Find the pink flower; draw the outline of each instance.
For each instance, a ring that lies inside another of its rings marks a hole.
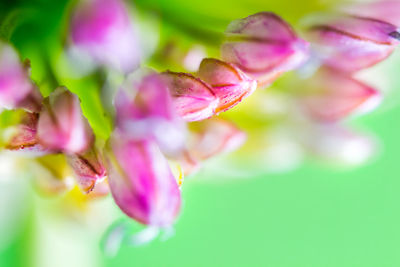
[[[40,111],[40,106],[42,99],[41,95],[36,86],[33,84],[28,75],[29,66],[25,66],[21,63],[17,53],[12,47],[6,44],[0,43],[0,108],[12,109],[23,108],[34,113]]]
[[[340,10],[349,14],[376,19],[383,21],[388,22],[397,26],[400,26],[400,2],[397,0],[380,0],[382,1],[377,1],[366,3],[349,4],[341,7]]]
[[[300,100],[307,112],[313,117],[319,120],[326,121],[334,121],[345,117],[351,114],[366,112],[376,107],[380,102],[381,97],[379,92],[373,88],[354,79],[346,74],[330,69],[325,68],[320,70],[312,77],[299,86],[305,88],[305,92],[301,92]]]
[[[69,165],[71,166],[74,172],[77,179],[78,184],[84,193],[89,193],[95,188],[96,184],[104,180],[107,176],[105,167],[102,158],[100,154],[93,145],[90,149],[82,154],[78,154],[68,155],[67,157]]]
[[[174,108],[179,115],[186,121],[196,121],[208,118],[214,115],[219,101],[210,85],[190,74],[184,73],[179,73],[167,71],[162,74],[166,82],[173,101]]]
[[[168,165],[167,161],[161,153],[156,144],[149,140],[130,140],[122,137],[116,132],[111,143],[114,156],[110,155],[109,179],[110,188],[115,201],[124,213],[141,223],[157,227],[168,227],[174,222],[179,212],[181,204],[181,197],[178,185]]]
[[[123,87],[118,93],[115,100],[117,128],[130,138],[139,139],[153,137],[163,151],[169,154],[176,154],[184,147],[185,130],[184,123],[176,113],[174,109],[171,97],[166,83],[160,75],[155,73],[151,73],[143,76],[138,79],[129,79]]]
[[[239,129],[236,125],[229,121],[217,118],[213,118],[208,120],[197,123],[191,126],[196,129],[192,133],[192,141],[189,146],[189,151],[193,157],[200,160],[204,160],[223,153],[229,153],[239,148],[245,142],[247,137],[245,133]]]
[[[67,90],[63,87],[59,87],[45,99],[44,105],[39,118],[37,133],[37,137],[41,145],[52,150],[60,150],[68,154],[82,153],[90,147],[93,141],[93,134],[86,118],[83,116],[78,97]]]
[[[217,59],[207,58],[201,62],[198,72],[198,77],[210,85],[214,93],[219,99],[219,104],[215,111],[217,113],[221,111],[225,111],[233,107],[239,103],[245,98],[253,93],[257,86],[257,82],[249,77],[232,64]]]
[[[45,154],[51,152],[43,147],[38,141],[36,136],[37,132],[38,114],[36,113],[25,112],[20,123],[16,127],[16,129],[14,133],[8,141],[5,148],[9,150],[32,154],[33,155],[40,155]]]
[[[324,64],[336,69],[347,72],[352,72],[372,66],[388,57],[399,43],[399,33],[396,26],[385,22],[374,19],[341,15],[327,15],[319,17],[310,18],[308,34],[308,41],[312,42],[317,53]]]
[[[270,83],[284,72],[292,70],[300,66],[308,57],[308,43],[297,37],[295,33],[289,25],[277,15],[269,12],[261,12],[243,19],[235,20],[229,25],[226,31],[227,41],[221,46],[222,60],[236,64],[239,68],[251,77],[257,79],[259,83],[264,84]]]
[[[122,0],[84,0],[78,6],[73,14],[71,22],[71,39],[74,45],[81,51],[91,56],[98,64],[109,66],[127,73],[132,71],[139,65],[139,55],[137,42],[136,38],[128,11]]]

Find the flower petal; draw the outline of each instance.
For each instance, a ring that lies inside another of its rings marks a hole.
[[[80,50],[89,55],[99,64],[113,67],[126,73],[133,71],[139,65],[139,54],[137,41],[128,11],[122,0],[85,0],[80,3],[74,11],[70,25],[71,29],[71,39],[74,45]]]
[[[0,42],[0,107],[8,109],[23,108],[32,112],[39,112],[42,99],[40,92],[32,82],[28,76],[28,70],[20,61],[17,52],[10,46]]]
[[[162,74],[168,86],[176,112],[186,121],[196,121],[208,118],[215,114],[215,110],[218,105],[218,99],[208,84],[190,74],[184,73],[179,73],[167,71]]]
[[[185,135],[185,125],[174,109],[167,85],[160,75],[153,73],[139,78],[129,79],[126,85],[118,93],[115,100],[117,125],[118,128],[131,138],[140,139],[152,137],[156,140],[163,152],[170,154],[176,154],[183,148]]]
[[[106,170],[102,159],[99,153],[95,147],[91,147],[89,150],[82,154],[78,154],[68,155],[67,157],[69,165],[71,166],[76,176],[79,185],[83,192],[90,193],[95,187],[98,182],[100,182],[106,178]]]
[[[245,133],[239,129],[238,129],[236,125],[228,121],[217,118],[214,118],[192,125],[192,128],[198,128],[193,131],[193,139],[189,148],[191,154],[195,159],[204,160],[210,158],[219,154],[231,152],[237,149],[246,141],[247,137]]]
[[[180,209],[181,200],[180,191],[177,183],[166,160],[154,142],[147,140],[129,140],[122,138],[116,133],[113,138],[112,143],[112,149],[115,156],[110,155],[109,178],[109,182],[112,194],[117,204],[124,213],[141,223],[159,227],[166,227],[170,225],[175,221]]]
[[[372,66],[386,58],[392,53],[395,47],[399,42],[397,29],[394,25],[381,21],[373,19],[342,15],[328,15],[319,17],[310,18],[308,34],[309,41],[313,43],[316,50],[324,63],[334,68],[348,72],[352,72]]]
[[[288,24],[278,16],[269,12],[261,12],[242,19],[234,21],[228,26],[226,33],[227,41],[221,46],[222,60],[236,64],[239,68],[251,77],[257,79],[259,83],[263,84],[270,83],[284,72],[297,68],[300,65],[308,58],[308,44],[303,40],[298,38],[294,32]]]
[[[37,130],[38,114],[36,113],[25,112],[22,119],[21,123],[17,125],[14,133],[6,144],[5,148],[9,150],[14,151],[22,152],[26,155],[30,155],[35,156],[46,154],[52,152],[39,144],[36,136]]]
[[[44,147],[55,150],[61,150],[67,153],[81,153],[90,147],[93,141],[93,134],[86,118],[83,116],[78,97],[62,87],[58,87],[47,99],[39,118],[37,136],[40,142]]]
[[[257,86],[257,82],[249,77],[232,64],[219,60],[211,58],[206,58],[201,63],[198,72],[198,77],[212,86],[212,90],[219,99],[219,104],[215,112],[225,111],[233,107],[243,100],[242,99],[253,93]]]
[[[322,69],[300,86],[304,87],[304,95],[300,96],[301,101],[308,113],[316,119],[326,121],[334,121],[345,117],[356,112],[365,112],[375,107],[380,101],[380,93],[373,88],[358,81],[343,73],[330,69]]]
[[[343,6],[339,8],[343,12],[357,16],[372,18],[388,22],[397,26],[400,26],[400,2],[397,0],[379,0],[381,1],[376,1],[368,3],[355,3]]]

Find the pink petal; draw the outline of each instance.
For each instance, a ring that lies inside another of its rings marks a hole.
[[[36,86],[32,82],[28,76],[28,71],[21,62],[16,51],[10,46],[0,42],[0,107],[9,109],[24,108],[29,111],[34,112],[40,111],[40,106],[42,98]]]
[[[9,150],[23,153],[24,155],[28,155],[37,156],[46,154],[52,152],[40,145],[36,137],[37,130],[38,114],[36,113],[25,112],[25,113],[20,124],[16,126],[16,132],[12,136],[5,146],[5,148]]]
[[[132,71],[138,66],[139,60],[138,44],[133,29],[128,11],[122,0],[84,0],[78,5],[73,14],[71,24],[71,38],[73,43],[76,47],[92,57],[98,64],[110,66],[128,73]]]
[[[181,197],[178,185],[168,165],[167,161],[153,142],[146,140],[139,141],[127,140],[116,134],[112,141],[112,147],[115,158],[110,154],[109,181],[111,192],[118,206],[129,216],[141,223],[159,227],[166,227],[172,224],[175,220],[179,212],[181,203]]]
[[[348,72],[352,72],[372,66],[386,58],[392,53],[395,47],[399,42],[397,39],[399,34],[395,26],[382,21],[366,18],[347,16],[326,16],[315,19],[308,32],[309,41],[313,42],[317,51],[325,64],[337,69]]]
[[[124,88],[119,91],[115,100],[117,125],[119,129],[132,138],[140,139],[152,137],[157,141],[163,151],[169,154],[175,154],[184,147],[184,136],[185,130],[183,122],[177,114],[174,109],[171,97],[169,93],[167,85],[160,75],[156,74],[148,74],[135,81],[128,81]]]
[[[210,84],[214,93],[219,99],[219,104],[215,112],[225,111],[233,107],[239,103],[245,98],[253,93],[257,86],[257,82],[246,75],[232,64],[212,58],[206,58],[201,63],[198,73],[198,77],[207,83]]]
[[[231,152],[239,148],[245,142],[247,137],[245,133],[239,129],[236,125],[228,121],[216,118],[214,118],[198,123],[192,126],[192,127],[198,128],[192,133],[194,134],[192,142],[189,148],[191,154],[195,159],[204,160],[222,153],[226,153]]]
[[[397,26],[400,26],[400,2],[397,0],[381,0],[383,1],[378,1],[367,3],[361,3],[345,5],[340,8],[341,11],[357,16],[367,17],[380,20],[391,23]]]
[[[189,74],[172,72],[169,71],[162,74],[168,86],[176,112],[186,121],[196,121],[205,119],[213,116],[218,105],[218,99],[210,86],[201,80]]]
[[[75,154],[76,153],[81,153],[90,147],[93,141],[93,134],[86,118],[83,116],[78,97],[62,87],[59,87],[48,97],[39,118],[37,136],[40,142],[44,147],[55,150],[61,150],[67,153]]]
[[[229,25],[226,32],[227,40],[222,46],[221,51],[223,60],[238,65],[239,68],[251,77],[257,79],[261,84],[270,83],[282,73],[296,68],[304,62],[308,57],[308,45],[304,40],[297,38],[294,32],[287,23],[275,14],[268,12],[262,12],[250,16],[246,18],[234,21]]]
[[[71,166],[76,176],[79,185],[82,190],[86,193],[90,193],[95,187],[98,182],[100,182],[106,178],[106,170],[104,165],[103,160],[98,151],[92,146],[89,150],[82,154],[75,154],[67,156],[69,165]]]
[[[345,117],[353,113],[368,111],[376,106],[380,101],[380,93],[373,88],[358,81],[343,73],[341,73],[331,69],[322,69],[301,85],[305,90],[304,95],[300,98],[307,112],[316,119],[326,121],[334,121]]]

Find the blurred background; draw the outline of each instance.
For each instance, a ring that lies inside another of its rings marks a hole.
[[[400,81],[399,74],[400,52],[396,51],[389,59],[357,75],[377,87],[385,95],[381,106],[366,116],[347,119],[344,124],[367,135],[374,143],[374,153],[360,164],[341,164],[325,160],[323,156],[311,157],[299,150],[291,137],[294,130],[286,130],[284,138],[276,138],[276,133],[270,135],[270,145],[282,143],[273,153],[257,154],[240,150],[236,156],[220,158],[208,163],[200,172],[183,183],[183,209],[175,228],[175,234],[165,241],[159,240],[141,247],[123,246],[115,257],[106,257],[101,250],[102,239],[109,226],[119,220],[128,221],[109,197],[88,201],[87,197],[73,190],[60,197],[38,192],[29,181],[30,172],[21,171],[26,161],[0,154],[0,267],[105,266],[251,266],[292,267],[400,267],[400,163],[400,128],[396,126],[400,119]],[[231,20],[244,17],[260,11],[273,11],[296,27],[304,16],[314,12],[331,10],[342,2],[333,0],[280,1],[266,0],[137,0],[129,2],[142,37],[141,44],[146,58],[145,65],[158,70],[193,70],[190,64],[184,61],[189,57],[218,56],[223,31]],[[24,58],[30,58],[32,67],[32,77],[46,96],[51,90],[56,79],[81,97],[83,110],[98,137],[107,137],[111,130],[109,118],[102,113],[96,76],[75,77],[63,53],[69,12],[76,1],[58,0],[0,0],[0,15],[8,21],[18,20],[10,40]],[[257,120],[248,122],[246,114],[257,111],[257,96],[252,96],[247,103],[223,115],[258,135]],[[269,90],[273,96],[280,96],[290,82],[291,77],[289,73],[278,80]],[[347,155],[358,155],[359,145],[347,150],[340,150],[334,157],[346,160]],[[1,124],[6,125],[10,117],[2,113]],[[133,232],[142,228],[133,222]],[[264,146],[257,138],[255,145]],[[49,77],[49,69],[55,77]]]

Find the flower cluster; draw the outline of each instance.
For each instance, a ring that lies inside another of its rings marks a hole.
[[[215,116],[231,109],[260,88],[269,85],[284,73],[295,69],[306,70],[307,78],[301,80],[297,86],[301,87],[297,99],[302,111],[314,119],[325,123],[337,121],[356,111],[364,111],[374,106],[379,98],[379,92],[354,78],[353,74],[387,58],[398,44],[400,34],[394,25],[377,19],[345,14],[317,16],[307,19],[305,25],[304,40],[282,18],[270,12],[262,12],[231,22],[225,33],[225,40],[221,47],[221,58],[204,58],[195,73],[172,72],[136,71],[139,61],[139,53],[128,10],[121,0],[87,0],[78,5],[71,18],[70,31],[71,46],[78,50],[99,67],[110,67],[125,74],[125,81],[119,87],[114,99],[115,114],[114,129],[109,140],[96,140],[95,135],[82,111],[79,98],[65,87],[60,86],[45,98],[29,76],[29,63],[21,63],[15,50],[8,44],[0,44],[0,106],[5,109],[23,109],[20,122],[9,136],[5,149],[39,157],[43,155],[64,155],[66,162],[76,178],[76,182],[84,193],[93,194],[99,185],[108,185],[115,202],[126,215],[143,224],[156,228],[167,228],[174,224],[181,208],[181,190],[182,176],[194,173],[203,161],[219,154],[235,150],[246,141],[246,134],[231,122]],[[174,170],[172,162],[179,163],[178,171]],[[333,125],[325,125],[332,132]]]

